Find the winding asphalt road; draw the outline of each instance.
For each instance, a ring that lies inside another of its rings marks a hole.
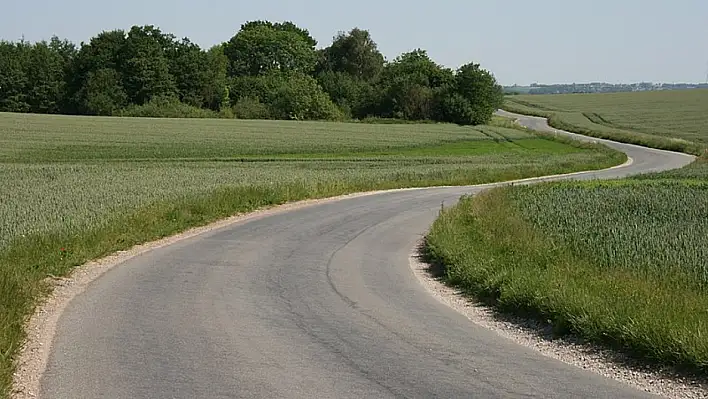
[[[478,326],[428,294],[410,270],[408,257],[416,242],[434,220],[442,202],[452,205],[462,194],[479,192],[482,186],[396,191],[315,205],[242,222],[145,253],[107,272],[70,303],[60,320],[47,367],[41,381],[41,398],[304,398],[471,397],[614,398],[647,396],[622,384],[545,357]],[[630,166],[568,177],[573,179],[608,178],[685,166],[693,157],[607,141],[610,146],[626,152],[634,161]],[[543,119],[518,116],[522,124],[541,130],[550,130]]]

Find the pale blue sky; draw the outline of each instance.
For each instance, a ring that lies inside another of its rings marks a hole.
[[[337,31],[358,27],[369,30],[385,56],[390,60],[402,52],[419,47],[426,49],[437,62],[453,68],[472,60],[492,71],[502,84],[513,84],[605,81],[614,83],[636,81],[690,82],[705,81],[708,67],[708,0],[509,0],[505,1],[439,0],[358,0],[354,1],[282,0],[203,0],[126,0],[103,2],[86,0],[36,1],[3,0],[0,15],[0,39],[17,40],[22,36],[31,41],[48,39],[54,34],[78,43],[89,39],[102,30],[128,29],[133,25],[153,24],[180,37],[186,36],[204,47],[228,40],[244,21],[257,19],[290,20],[309,30],[322,46],[329,44]]]

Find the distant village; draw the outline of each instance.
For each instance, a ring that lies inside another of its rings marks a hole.
[[[506,94],[557,94],[580,93],[601,93],[624,92],[654,91],[671,90],[700,89],[708,89],[708,83],[655,83],[647,82],[628,84],[614,84],[598,82],[594,83],[550,84],[539,84],[535,83],[528,86],[521,86],[517,85],[509,86],[505,86],[504,90]]]

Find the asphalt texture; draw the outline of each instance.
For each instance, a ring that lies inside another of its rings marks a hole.
[[[58,324],[47,368],[41,380],[41,398],[387,398],[391,397],[498,398],[523,397],[558,398],[624,398],[649,396],[628,386],[544,356],[477,325],[431,296],[412,273],[408,258],[417,241],[426,232],[442,205],[453,205],[461,195],[478,192],[484,187],[474,186],[391,192],[314,205],[239,223],[145,253],[109,270],[69,304]],[[643,172],[677,168],[691,162],[691,156],[624,144],[608,142],[612,147],[626,152],[633,161],[631,166],[564,177],[576,179],[613,178]],[[522,124],[536,129],[554,131],[540,118],[518,116]]]

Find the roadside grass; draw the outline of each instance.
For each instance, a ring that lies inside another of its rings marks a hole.
[[[708,154],[705,156],[697,158],[694,162],[682,168],[660,172],[650,173],[632,176],[631,179],[640,180],[676,180],[676,179],[688,182],[695,181],[699,181],[708,182]]]
[[[503,108],[512,112],[548,118],[550,125],[556,128],[600,138],[609,139],[656,148],[683,152],[701,156],[708,153],[708,111],[708,90],[683,90],[660,92],[584,94],[542,95],[530,95],[508,96],[505,100]]]
[[[609,345],[638,359],[704,376],[708,371],[708,265],[704,262],[708,257],[708,180],[627,179],[610,181],[549,183],[493,189],[472,198],[464,198],[456,206],[443,210],[427,235],[424,253],[428,262],[443,268],[445,281],[494,306],[501,311],[549,322],[558,335],[574,334],[592,342]]]
[[[114,252],[236,214],[292,201],[380,189],[442,185],[465,185],[608,167],[623,163],[627,156],[599,146],[533,134],[497,117],[492,123],[497,126],[467,127],[436,124],[414,125],[184,119],[103,118],[0,114],[0,396],[7,396],[11,387],[14,360],[25,337],[24,323],[51,288],[47,278],[64,276],[78,265]]]

